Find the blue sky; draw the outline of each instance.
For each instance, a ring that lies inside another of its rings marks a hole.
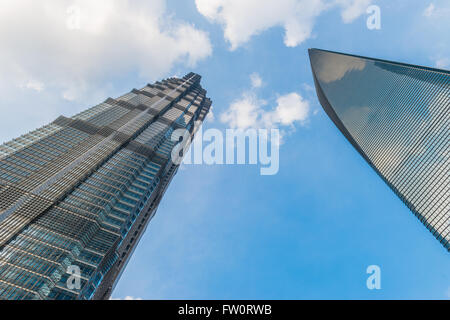
[[[279,98],[295,92],[300,97],[288,121],[271,123],[283,129],[283,143],[280,148],[280,171],[274,176],[261,176],[256,165],[186,165],[179,170],[113,293],[113,298],[177,299],[450,299],[450,259],[448,253],[389,189],[344,138],[323,111],[316,99],[307,53],[307,48],[314,47],[403,62],[449,69],[450,63],[450,7],[448,1],[374,1],[364,0],[296,1],[292,0],[264,1],[177,1],[173,0],[96,2],[47,0],[34,5],[33,10],[21,10],[32,2],[20,1],[0,10],[0,38],[5,48],[0,54],[0,94],[0,140],[5,141],[52,121],[60,114],[72,115],[111,96],[116,97],[131,89],[162,78],[194,71],[202,75],[202,84],[213,101],[213,115],[202,127],[225,129],[232,124],[223,117],[235,106],[233,116],[250,107],[250,127],[263,125],[252,115],[276,114]],[[366,26],[366,7],[377,4],[381,11],[381,30],[369,30]],[[381,290],[367,290],[366,267],[377,264],[381,269]],[[261,79],[261,85],[252,85],[251,74]],[[70,20],[73,14],[80,14],[80,20]]]

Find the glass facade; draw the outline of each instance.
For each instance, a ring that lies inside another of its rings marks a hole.
[[[450,72],[441,70],[315,49],[309,49],[309,55],[317,93],[321,104],[328,115],[349,141],[390,187],[443,245],[450,251],[450,182],[449,178],[450,164],[449,156],[450,118]]]
[[[0,146],[0,299],[105,299],[109,297],[116,282],[147,225],[154,215],[161,198],[178,167],[171,159],[171,152],[177,141],[172,141],[171,134],[175,129],[184,128],[194,135],[194,121],[203,121],[211,105],[205,90],[200,87],[200,75],[190,73],[181,79],[171,78],[128,93],[116,99],[109,98],[104,102],[70,118],[60,117],[50,124]],[[80,287],[73,280],[74,265],[80,272]]]

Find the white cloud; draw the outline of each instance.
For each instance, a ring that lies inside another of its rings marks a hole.
[[[281,96],[277,98],[277,105],[274,111],[272,112],[271,117],[270,123],[279,123],[282,125],[292,125],[296,121],[303,123],[306,121],[309,115],[309,111],[310,107],[308,101],[304,100],[298,93],[293,92],[288,94]]]
[[[0,74],[6,78],[13,79],[17,86],[24,81],[23,77],[39,78],[46,86],[59,90],[61,96],[75,99],[89,91],[89,88],[99,86],[112,77],[136,71],[148,82],[158,79],[170,71],[173,65],[181,61],[193,66],[200,60],[210,55],[212,50],[208,35],[190,24],[176,19],[166,12],[165,0],[146,1],[116,0],[64,0],[56,1],[48,0],[36,1],[26,0],[20,1],[4,0],[0,12],[0,40],[2,44]],[[8,82],[1,78],[0,87]]]
[[[431,3],[427,1],[420,12],[420,15],[414,24],[413,24],[411,32],[416,35],[417,41],[413,45],[421,47],[427,47],[430,55],[429,57],[435,67],[438,68],[446,69],[450,68],[450,42],[448,41],[448,37],[442,37],[443,34],[447,35],[450,28],[450,1],[435,1]]]
[[[255,72],[250,75],[251,84],[253,88],[257,88],[261,87],[263,83],[262,80],[262,79],[259,74]]]
[[[212,122],[216,119],[215,118],[213,111],[213,107],[211,106],[208,113],[206,117],[206,121],[211,122]]]
[[[231,128],[237,128],[244,129],[252,127],[256,127],[260,125],[262,119],[262,115],[263,111],[261,107],[266,104],[266,102],[258,99],[254,93],[246,92],[238,99],[231,104],[226,112],[222,113],[220,119],[223,123],[227,123]]]
[[[63,99],[67,100],[68,101],[74,101],[76,98],[76,94],[73,92],[74,91],[69,89],[69,90],[64,91],[62,94]]]
[[[435,7],[433,3],[429,3],[431,4],[424,10],[423,15],[427,17],[431,17],[432,16],[435,9]]]
[[[282,126],[292,126],[297,122],[301,125],[305,124],[309,117],[310,111],[310,107],[309,102],[304,99],[300,94],[293,92],[278,97],[276,106],[269,111],[264,108],[267,104],[266,100],[259,99],[253,92],[245,92],[241,97],[233,102],[225,112],[221,114],[220,119],[222,122],[227,124],[232,128],[244,129],[253,128],[276,128]]]
[[[221,122],[228,124],[232,128],[244,129],[251,128],[273,128],[283,126],[292,126],[297,122],[301,125],[305,124],[308,119],[310,112],[310,106],[308,101],[303,98],[300,94],[293,92],[283,95],[278,96],[276,100],[276,106],[268,111],[266,107],[268,103],[265,100],[258,98],[254,91],[245,91],[242,96],[231,103],[229,107],[220,117]]]
[[[443,21],[440,21],[448,24],[448,16],[450,13],[450,7],[447,2],[441,2],[440,1],[439,6],[435,6],[434,3],[430,3],[424,10],[423,12],[423,16],[430,18],[443,19]]]
[[[154,81],[171,75],[178,64],[191,67],[212,53],[212,49],[208,34],[192,25],[175,17],[172,13],[167,11],[165,0],[140,1],[132,0],[37,0],[3,0],[0,9],[0,94],[3,98],[0,102],[0,143],[51,121],[61,114],[69,116],[104,100],[109,96],[115,97],[136,86]],[[31,95],[38,91],[40,96]],[[16,126],[20,120],[21,126]]]
[[[366,12],[366,10],[372,2],[372,0],[337,0],[337,4],[341,6],[342,7],[341,16],[341,17],[344,23],[350,23],[360,16],[361,15]]]
[[[45,89],[43,88],[45,87],[43,83],[39,81],[33,79],[29,79],[25,84],[21,85],[22,88],[25,88],[34,90],[38,92],[40,92]]]
[[[315,19],[323,12],[328,9],[335,7],[341,8],[341,17],[345,23],[351,22],[363,13],[372,0],[248,0],[244,1],[240,0],[196,0],[196,7],[199,12],[212,22],[222,24],[224,31],[224,37],[231,45],[230,49],[234,50],[251,39],[249,38],[260,33],[272,27],[278,26],[283,27],[285,32],[284,39],[285,45],[289,47],[295,47],[311,37]]]
[[[435,61],[436,68],[442,68],[440,69],[448,68],[450,65],[450,59],[448,58],[440,58]]]

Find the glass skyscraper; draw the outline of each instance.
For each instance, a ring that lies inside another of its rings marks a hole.
[[[436,69],[315,49],[309,49],[309,55],[318,98],[325,111],[338,128],[359,153],[441,243],[450,251],[450,178],[449,174],[450,168],[449,152],[450,144],[450,72]]]
[[[173,148],[180,140],[172,139],[172,133],[179,128],[187,128],[186,134],[192,137],[198,124],[204,121],[212,102],[205,96],[206,92],[200,85],[200,76],[191,72],[181,79],[172,78],[134,90],[116,99],[109,98],[100,104],[69,118],[62,116],[49,124],[0,146],[0,299],[107,299],[147,225],[154,215],[162,196],[179,166],[171,158]]]

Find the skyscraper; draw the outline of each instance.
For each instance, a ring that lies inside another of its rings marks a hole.
[[[442,70],[382,60],[315,49],[309,49],[309,55],[318,98],[324,110],[342,133],[369,164],[420,220],[445,247],[450,251],[450,182],[449,178],[450,162],[449,157],[450,141],[450,72]]]
[[[162,196],[179,166],[171,160],[172,151],[179,140],[173,139],[172,134],[177,128],[185,128],[192,138],[198,121],[203,122],[212,102],[205,97],[206,91],[200,87],[200,75],[190,73],[181,79],[171,78],[128,93],[116,99],[109,98],[100,104],[69,118],[62,116],[49,124],[0,146],[0,299],[105,299],[109,297],[114,286],[147,225],[154,215]]]

